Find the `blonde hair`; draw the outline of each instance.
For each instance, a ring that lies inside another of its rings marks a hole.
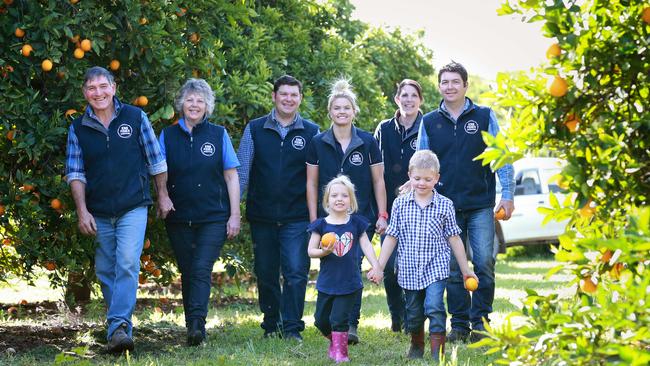
[[[414,153],[409,162],[409,173],[414,169],[428,169],[432,170],[436,173],[439,173],[440,168],[440,164],[436,154],[429,150],[419,150]]]
[[[325,187],[323,195],[322,205],[325,211],[329,214],[329,210],[328,203],[331,190],[332,187],[337,184],[343,185],[347,188],[350,199],[350,213],[355,213],[358,209],[358,205],[355,193],[355,187],[349,178],[345,175],[340,175],[332,179]]]
[[[329,111],[334,100],[338,98],[345,98],[350,101],[353,107],[355,114],[359,114],[360,109],[357,103],[357,98],[355,93],[353,92],[352,87],[348,79],[338,79],[333,83],[331,91],[329,96],[328,103],[328,111]]]

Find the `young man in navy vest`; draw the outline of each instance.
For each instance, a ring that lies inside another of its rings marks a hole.
[[[292,76],[284,75],[275,81],[272,96],[275,106],[269,114],[253,120],[245,127],[237,155],[241,165],[238,169],[241,192],[247,191],[246,216],[250,224],[253,243],[255,273],[257,278],[260,308],[264,315],[262,326],[265,338],[275,336],[302,341],[300,333],[304,330],[303,311],[310,262],[307,253],[309,216],[306,201],[306,155],[308,144],[320,130],[315,123],[301,117],[298,111],[302,98],[302,84]],[[280,287],[280,272],[284,278]]]
[[[465,341],[470,337],[470,331],[484,331],[483,318],[488,322],[494,298],[495,285],[493,241],[494,237],[495,175],[490,168],[473,159],[484,151],[486,147],[482,137],[482,130],[494,135],[499,134],[499,127],[494,112],[489,108],[476,105],[466,96],[469,75],[463,65],[453,62],[439,69],[439,89],[443,98],[439,108],[425,115],[419,129],[418,149],[429,149],[438,155],[441,165],[441,178],[435,188],[441,194],[451,199],[455,208],[457,225],[462,229],[461,237],[466,247],[471,245],[474,270],[479,279],[479,287],[471,296],[464,287],[463,278],[455,258],[450,260],[450,276],[447,283],[447,299],[452,329],[447,338],[448,342]],[[514,209],[513,195],[514,173],[512,165],[507,165],[497,170],[502,187],[501,199],[495,210],[505,209],[505,220],[509,219]],[[479,333],[471,332],[471,340],[476,341],[484,336]]]
[[[120,352],[133,349],[131,314],[135,307],[141,256],[147,220],[148,206],[152,204],[149,188],[149,175],[154,175],[157,191],[158,215],[164,217],[174,208],[166,190],[167,166],[147,116],[141,109],[122,103],[115,97],[116,87],[112,74],[104,68],[92,67],[86,73],[82,89],[85,98],[89,105],[82,116],[74,120],[69,129],[67,146],[66,175],[75,202],[79,228],[82,234],[96,236],[95,267],[107,308],[107,335],[109,352]]]

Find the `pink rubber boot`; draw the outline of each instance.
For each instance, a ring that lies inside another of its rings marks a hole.
[[[346,362],[350,362],[348,355],[348,332],[332,332],[332,342],[334,350],[334,360],[337,363]]]

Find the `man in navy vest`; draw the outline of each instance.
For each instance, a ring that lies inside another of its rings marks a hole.
[[[425,115],[419,128],[418,149],[429,149],[437,154],[441,164],[439,181],[435,188],[440,193],[453,201],[456,212],[456,221],[462,231],[461,237],[466,247],[471,245],[474,270],[479,279],[479,287],[470,295],[464,287],[463,278],[455,258],[450,260],[450,276],[447,283],[447,300],[452,329],[447,338],[448,342],[467,341],[471,331],[484,331],[483,318],[488,322],[494,298],[495,285],[493,241],[494,237],[495,175],[489,167],[473,159],[484,151],[486,147],[482,137],[482,130],[496,136],[500,131],[494,112],[489,108],[476,105],[466,96],[469,75],[463,65],[453,62],[439,69],[439,89],[443,98],[439,108]],[[514,208],[513,196],[514,172],[512,165],[507,165],[497,170],[502,187],[501,199],[495,210],[504,207],[506,220],[510,218]],[[481,333],[471,332],[471,341],[477,341],[483,337]]]
[[[302,98],[302,84],[292,76],[284,75],[275,81],[272,97],[275,106],[269,114],[253,120],[245,128],[237,154],[241,165],[238,169],[241,192],[247,191],[246,216],[250,224],[254,251],[254,263],[259,295],[259,305],[264,317],[261,327],[264,331],[264,337],[280,337],[302,341],[300,333],[304,330],[303,311],[310,262],[307,253],[309,216],[306,201],[306,155],[308,144],[320,130],[315,123],[301,117],[298,111]],[[280,272],[284,278],[280,287]]]
[[[95,268],[107,308],[107,328],[108,351],[115,353],[133,349],[131,314],[135,307],[141,256],[147,220],[148,206],[152,204],[149,188],[149,175],[154,175],[157,191],[158,215],[164,218],[174,208],[166,190],[167,166],[147,116],[140,108],[121,103],[115,96],[116,86],[112,74],[104,68],[92,67],[86,73],[82,89],[85,98],[89,105],[82,116],[74,120],[69,129],[67,146],[66,175],[75,202],[79,229],[82,234],[96,236]]]

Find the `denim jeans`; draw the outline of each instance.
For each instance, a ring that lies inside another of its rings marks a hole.
[[[132,326],[131,317],[135,307],[140,267],[140,256],[142,251],[147,221],[147,207],[142,206],[134,209],[118,217],[105,218],[95,217],[97,227],[95,261],[96,276],[100,282],[102,291],[107,308],[107,340],[111,338],[113,333],[121,324],[126,323],[128,336],[132,336]]]
[[[444,279],[432,283],[424,289],[420,290],[404,290],[405,294],[407,319],[406,330],[409,334],[415,332],[423,328],[424,322],[428,317],[429,321],[429,333],[444,333],[446,330],[446,312],[443,297],[445,288],[448,280]]]
[[[350,326],[358,326],[360,318],[361,307],[363,294],[363,287],[361,290],[355,293],[355,300],[350,313],[349,322]],[[369,241],[372,241],[375,231],[375,226],[371,224],[369,228],[366,231]],[[359,270],[361,273],[362,264],[364,256],[363,252],[360,250],[361,253],[359,259]],[[362,277],[363,280],[363,274]]]
[[[214,265],[219,256],[226,238],[226,225],[223,221],[190,225],[183,223],[166,223],[167,232],[181,275],[182,293],[186,326],[190,326],[192,320],[196,319],[200,320],[201,329],[205,335],[205,321],[208,311],[208,306],[211,290],[211,276]]]
[[[361,289],[350,294],[342,295],[330,295],[319,291],[316,304],[316,308],[314,318],[314,324],[321,332],[325,336],[329,335],[332,331],[339,332],[347,332],[349,329],[349,319],[350,309],[353,305]]]
[[[259,296],[259,305],[264,317],[261,327],[268,333],[279,331],[283,333],[297,333],[304,330],[304,322],[302,318],[304,310],[305,295],[310,262],[307,252],[307,246],[310,235],[307,231],[308,221],[303,221],[284,224],[250,222],[254,253],[254,267],[257,280]],[[280,281],[280,273],[283,279],[281,288]]]
[[[450,261],[450,276],[447,283],[447,298],[448,308],[451,315],[451,328],[463,331],[470,331],[470,321],[472,329],[479,330],[484,330],[482,317],[489,321],[489,315],[492,311],[495,289],[495,260],[493,254],[493,244],[495,228],[494,223],[494,214],[492,208],[484,208],[470,211],[456,210],[456,222],[462,231],[461,237],[465,247],[469,244],[472,250],[472,262],[474,266],[474,271],[479,279],[479,287],[470,295],[464,287],[462,274],[453,254]]]
[[[386,295],[387,303],[391,317],[393,323],[405,324],[405,297],[403,289],[399,285],[397,281],[397,270],[396,265],[397,247],[395,247],[385,266],[384,273],[384,279],[383,281]],[[381,242],[383,246],[385,235],[381,235]]]

